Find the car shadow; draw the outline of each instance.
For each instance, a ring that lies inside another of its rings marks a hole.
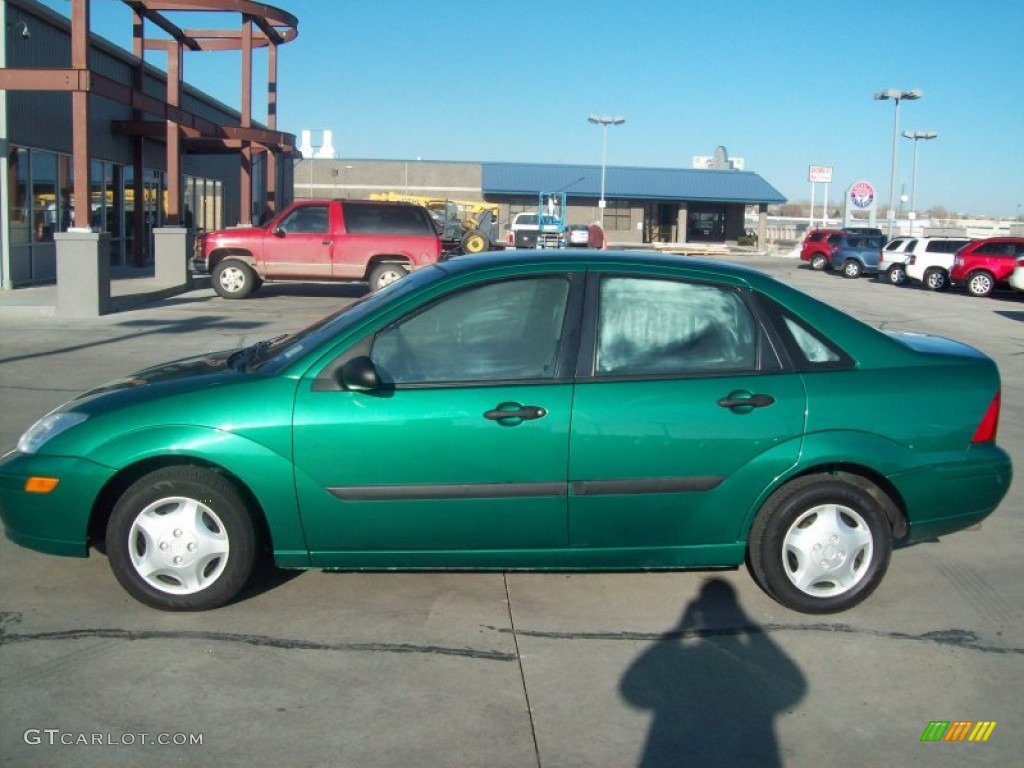
[[[348,283],[334,282],[330,283],[288,282],[266,282],[257,290],[253,292],[247,300],[257,300],[263,297],[285,297],[332,298],[353,299],[362,297],[370,291],[367,283]]]
[[[638,766],[756,766],[770,768],[783,764],[774,729],[775,718],[794,707],[803,698],[808,684],[800,669],[739,606],[732,585],[714,577],[705,584],[699,596],[686,607],[677,626],[662,635],[636,658],[622,677],[618,691],[631,706],[652,711],[652,721]]]

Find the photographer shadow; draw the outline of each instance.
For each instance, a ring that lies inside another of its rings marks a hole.
[[[806,679],[796,664],[741,610],[731,584],[715,577],[706,583],[699,596],[686,608],[677,627],[663,634],[632,663],[620,682],[620,693],[631,706],[652,711],[652,722],[639,764],[643,768],[666,766],[758,766],[766,768],[783,765],[774,728],[775,718],[795,706],[806,693]]]

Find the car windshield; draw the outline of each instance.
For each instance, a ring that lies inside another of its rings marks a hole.
[[[443,271],[435,265],[417,271],[376,291],[369,293],[338,311],[319,320],[299,331],[273,340],[268,344],[264,342],[257,359],[251,360],[247,370],[259,370],[265,373],[276,373],[292,362],[349,326],[362,320],[383,303],[411,292],[423,285],[440,278]]]

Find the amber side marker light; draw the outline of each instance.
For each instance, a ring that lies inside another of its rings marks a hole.
[[[25,491],[31,493],[40,493],[44,494],[50,492],[56,488],[59,482],[58,478],[34,476],[27,478],[24,488]]]

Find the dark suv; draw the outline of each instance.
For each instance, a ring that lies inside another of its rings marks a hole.
[[[964,284],[969,294],[980,297],[990,295],[998,283],[1005,283],[1015,268],[1017,258],[1024,256],[1024,237],[994,237],[975,241],[957,251],[949,277],[954,284]]]

